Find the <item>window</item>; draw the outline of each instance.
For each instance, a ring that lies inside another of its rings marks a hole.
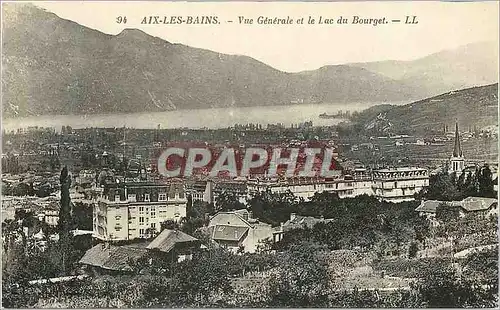
[[[156,228],[156,223],[151,223],[151,228]]]
[[[150,195],[149,194],[145,194],[145,196],[144,200],[146,201],[150,201]]]
[[[139,229],[139,233],[141,236],[144,235],[144,229]]]
[[[122,218],[120,217],[122,216],[118,215],[114,217],[116,218],[115,219],[118,221]]]
[[[120,195],[115,195],[115,201],[120,201]]]
[[[139,212],[140,214],[144,214],[144,207],[142,206],[139,207]]]
[[[167,195],[164,193],[160,193],[162,194],[159,194],[158,200],[161,201],[166,201],[167,199]]]
[[[139,223],[140,225],[144,224],[144,217],[139,217]]]
[[[155,218],[156,216],[156,211],[154,207],[151,207],[151,218]]]

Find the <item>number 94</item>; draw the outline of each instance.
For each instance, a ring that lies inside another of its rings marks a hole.
[[[127,22],[127,18],[124,16],[118,16],[116,19],[116,23],[121,24],[123,23],[124,24],[128,23]]]

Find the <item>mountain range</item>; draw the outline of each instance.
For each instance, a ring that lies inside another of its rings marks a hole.
[[[293,73],[283,72],[247,56],[228,55],[169,42],[135,29],[126,29],[117,35],[109,35],[83,26],[31,5],[21,4],[4,4],[2,71],[3,101],[3,117],[51,114],[87,114],[165,111],[169,110],[242,106],[279,105],[301,103],[319,103],[342,104],[354,102],[410,102],[455,89],[498,82],[497,62],[498,50],[497,45],[486,42],[468,45],[454,50],[440,52],[414,61],[389,61],[325,66],[316,70]]]

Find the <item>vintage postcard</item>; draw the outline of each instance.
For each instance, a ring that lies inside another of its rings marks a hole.
[[[499,5],[498,1],[446,2],[375,1],[365,2],[235,2],[100,1],[4,2],[1,7],[2,101],[1,219],[2,225],[2,308],[498,308],[498,155]]]

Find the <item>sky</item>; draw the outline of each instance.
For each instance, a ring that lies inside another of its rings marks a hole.
[[[35,2],[36,5],[54,13],[61,17],[109,34],[118,34],[125,28],[138,28],[151,35],[159,37],[168,41],[228,54],[247,55],[283,71],[292,72],[316,69],[325,65],[385,60],[411,60],[444,50],[475,42],[488,41],[499,42],[498,13],[499,5],[498,1],[480,2],[364,2],[301,3],[297,2],[263,3],[235,2],[231,3],[211,2],[200,3],[190,2],[96,2],[58,2]],[[188,16],[217,15],[221,23],[217,25],[141,25],[142,18],[149,15],[168,16]],[[418,24],[391,23],[377,26],[370,25],[336,24],[306,24],[310,15],[317,20],[321,17],[336,20],[341,16],[351,22],[354,16],[365,18],[403,19],[407,16],[416,16]],[[298,19],[304,17],[304,25],[258,25],[255,20],[260,16]],[[238,16],[254,19],[254,25],[239,24]],[[118,24],[115,19],[119,16],[127,16],[127,24]]]

